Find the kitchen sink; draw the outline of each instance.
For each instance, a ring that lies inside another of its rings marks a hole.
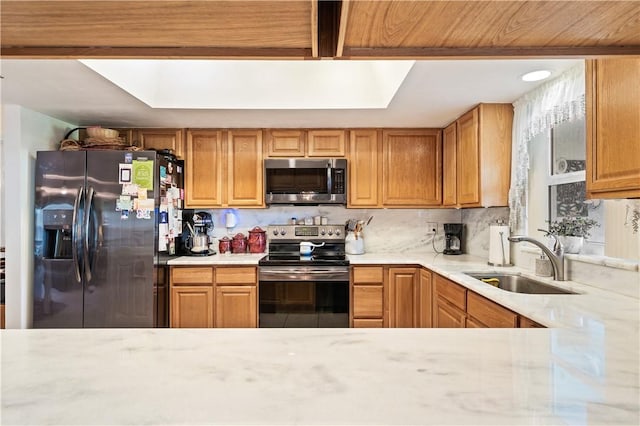
[[[479,280],[487,284],[492,285],[500,289],[516,293],[537,294],[577,294],[577,293],[559,288],[536,280],[519,274],[499,273],[465,273],[466,275]]]

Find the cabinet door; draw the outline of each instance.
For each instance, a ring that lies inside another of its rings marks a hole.
[[[219,207],[223,205],[222,188],[223,188],[222,161],[223,150],[222,132],[214,130],[188,130],[187,135],[185,170],[185,204],[187,208]]]
[[[451,304],[444,298],[438,295],[435,296],[434,311],[434,327],[441,328],[465,328],[465,312]]]
[[[465,328],[489,328],[489,327],[476,319],[472,317],[467,317],[465,323]]]
[[[390,309],[390,327],[402,328],[412,328],[419,326],[419,314],[418,310],[419,304],[419,281],[416,268],[389,268],[389,283],[390,293],[389,297]]]
[[[613,58],[587,61],[586,77],[587,125],[587,151],[586,180],[587,191],[590,198],[631,198],[640,197],[640,103],[638,86],[640,79],[640,58]]]
[[[456,160],[457,156],[457,124],[454,122],[443,130],[443,164],[442,168],[443,188],[443,206],[451,207],[457,205],[457,164]]]
[[[350,133],[349,148],[349,184],[348,188],[349,194],[348,199],[349,207],[374,207],[379,205],[378,189],[379,185],[378,172],[379,168],[378,163],[379,154],[378,135],[377,131],[373,130],[352,130]]]
[[[419,322],[416,326],[423,328],[428,328],[432,327],[432,295],[433,289],[431,272],[425,269],[420,269],[420,280],[419,303]]]
[[[474,318],[478,322],[492,328],[514,328],[518,326],[518,315],[515,313],[471,291],[468,291],[467,298],[467,313],[470,318]]]
[[[213,327],[213,288],[210,286],[182,286],[171,288],[171,327],[176,328],[202,328]]]
[[[168,149],[172,150],[175,155],[180,158],[184,158],[183,147],[183,129],[137,129],[137,136],[138,144],[144,149],[153,149],[157,150]]]
[[[263,183],[262,146],[262,130],[249,130],[245,131],[228,131],[228,157],[227,172],[228,206],[259,207],[264,206],[263,197],[264,187]]]
[[[216,327],[221,328],[253,328],[257,327],[257,296],[256,286],[216,286]]]
[[[519,327],[522,328],[546,328],[546,327],[528,318],[523,316],[519,316]]]
[[[345,150],[345,130],[308,130],[307,155],[310,157],[344,157],[346,153]]]
[[[457,153],[456,158],[457,180],[457,202],[461,205],[480,205],[480,187],[479,172],[480,168],[479,161],[479,132],[478,109],[474,108],[457,120]]]
[[[441,145],[441,132],[437,130],[426,129],[413,131],[407,130],[389,130],[383,132],[382,163],[382,206],[420,207],[441,205],[442,198],[441,181],[442,150]]]
[[[305,132],[300,130],[269,130],[268,133],[266,155],[269,157],[305,157]]]

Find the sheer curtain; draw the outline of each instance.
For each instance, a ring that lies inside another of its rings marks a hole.
[[[573,67],[554,79],[529,92],[514,102],[514,117],[512,135],[512,156],[511,185],[509,194],[510,224],[512,231],[516,233],[526,233],[527,216],[528,182],[529,159],[528,148],[529,143],[535,136],[557,124],[581,118],[585,116],[585,85],[584,62]]]

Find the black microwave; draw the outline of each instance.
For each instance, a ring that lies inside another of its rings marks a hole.
[[[267,205],[276,204],[311,205],[328,204],[340,204],[345,205],[347,200],[346,184],[347,174],[347,159],[320,159],[292,158],[290,159],[264,159],[265,195],[265,201]]]

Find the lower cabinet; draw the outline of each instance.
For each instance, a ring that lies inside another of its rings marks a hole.
[[[383,327],[406,328],[431,327],[432,323],[431,305],[432,293],[432,273],[426,269],[412,266],[353,266],[352,271],[352,326],[360,328]]]
[[[257,327],[257,272],[255,267],[181,267],[177,266],[171,268],[171,286],[170,321],[171,327],[182,328],[223,327],[229,328],[236,327],[253,328]]]
[[[546,328],[546,327],[528,318],[523,316],[519,316],[519,327],[522,328]]]
[[[216,327],[227,328],[253,328],[257,327],[257,295],[256,286],[242,286],[217,286],[215,294],[216,302],[216,312],[215,321]]]
[[[439,296],[436,300],[434,307],[434,317],[433,319],[434,327],[439,328],[465,328],[465,312],[450,304]]]
[[[204,328],[213,327],[214,322],[213,311],[213,288],[209,286],[182,286],[172,288],[171,293],[171,328]]]
[[[440,328],[465,328],[466,310],[467,289],[439,275],[434,274],[433,315],[433,327]]]
[[[384,284],[384,268],[381,266],[354,266],[351,271],[352,282],[351,295],[352,328],[380,328],[384,327],[385,321]]]
[[[529,327],[545,327],[500,305],[437,274],[433,274],[434,278],[433,309],[433,327],[444,328],[506,328]]]
[[[170,279],[171,296],[170,303],[170,326],[174,328],[202,328],[213,327],[214,323],[213,290],[213,267],[172,267]]]
[[[473,292],[469,291],[467,297],[467,327],[513,328],[518,327],[518,315],[496,303],[481,296]]]

